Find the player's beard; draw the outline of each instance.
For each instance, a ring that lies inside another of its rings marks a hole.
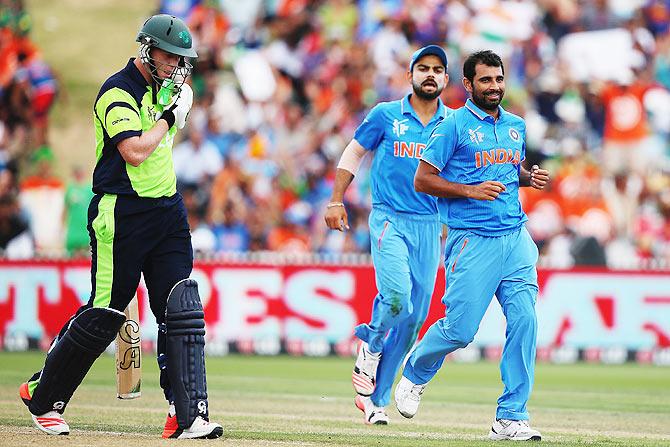
[[[472,99],[475,104],[481,109],[487,111],[496,111],[503,98],[505,93],[504,89],[499,89],[499,98],[492,100],[486,97],[486,92],[480,92],[482,91],[473,90]]]
[[[444,86],[440,86],[435,80],[435,91],[429,93],[423,90],[423,85],[415,83],[413,80],[412,85],[414,94],[418,97],[425,100],[433,100],[439,96],[443,90]]]

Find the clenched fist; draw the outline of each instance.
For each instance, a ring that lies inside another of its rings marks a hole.
[[[326,212],[324,218],[328,228],[340,231],[349,230],[348,220],[348,216],[345,208],[343,204],[339,202],[328,204]]]
[[[530,186],[534,188],[542,191],[549,181],[550,177],[548,171],[540,168],[538,165],[533,165],[530,171]]]

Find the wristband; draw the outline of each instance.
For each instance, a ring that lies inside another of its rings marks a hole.
[[[161,119],[165,120],[168,125],[168,128],[171,128],[174,124],[176,119],[174,114],[173,111],[169,109],[164,111],[159,119]]]
[[[327,204],[326,207],[328,209],[336,207],[344,207],[344,203],[342,202],[331,202]]]

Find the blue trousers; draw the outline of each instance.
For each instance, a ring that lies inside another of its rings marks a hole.
[[[368,343],[371,352],[383,352],[377,372],[376,387],[371,397],[374,404],[381,407],[389,405],[391,390],[395,376],[407,354],[414,344],[428,312],[440,259],[440,244],[441,226],[437,215],[413,215],[395,212],[387,207],[374,206],[369,218],[372,252],[378,293],[374,299],[370,323],[356,326],[355,333],[358,338]]]
[[[403,375],[416,384],[424,384],[431,380],[441,366],[447,354],[472,342],[493,295],[497,297],[507,321],[506,338],[500,365],[501,374],[504,390],[498,401],[496,417],[515,420],[528,420],[529,416],[526,405],[533,387],[537,328],[535,305],[538,290],[536,266],[538,250],[524,226],[513,233],[498,237],[485,237],[463,230],[450,229],[445,252],[446,288],[443,303],[447,306],[446,315],[431,326],[408,360]]]

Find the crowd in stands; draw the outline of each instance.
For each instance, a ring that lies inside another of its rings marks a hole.
[[[352,228],[345,233],[327,231],[323,219],[339,156],[368,110],[379,101],[393,100],[409,93],[405,75],[410,54],[420,46],[437,42],[448,50],[450,83],[441,97],[449,107],[461,107],[467,97],[460,81],[462,59],[472,51],[490,47],[504,58],[507,86],[504,107],[527,120],[527,164],[540,164],[553,174],[549,191],[523,189],[522,200],[529,218],[528,227],[539,247],[543,261],[553,266],[594,265],[633,267],[648,261],[670,263],[670,0],[245,0],[162,0],[158,10],[183,18],[193,31],[198,55],[192,80],[196,101],[181,141],[173,149],[178,186],[188,208],[194,247],[200,253],[267,251],[332,254],[369,251],[367,218],[370,207],[368,164],[362,167],[345,198]],[[0,89],[3,107],[0,117],[0,249],[12,206],[3,188],[8,156],[17,140],[17,126],[33,131],[42,125],[36,106],[5,110],[6,101],[13,101],[12,86],[27,81],[21,65],[32,58],[18,54],[12,76],[3,62]],[[31,202],[21,190],[17,196],[38,249],[54,247],[53,235],[39,225],[40,216],[30,213]],[[31,163],[48,167],[35,169],[44,184],[49,176],[50,150],[35,136]],[[3,20],[0,60],[7,58],[6,32],[18,40],[26,37],[17,15],[13,22]],[[84,187],[91,173],[80,173],[72,195],[90,197]],[[71,241],[68,252],[81,253],[81,247]],[[20,2],[0,0],[4,10]],[[78,207],[64,200],[60,211]],[[17,177],[31,185],[30,178],[22,173]]]
[[[64,244],[62,220],[65,203],[64,199],[65,187],[63,181],[53,173],[55,158],[48,144],[48,117],[57,95],[58,83],[54,73],[30,37],[33,23],[21,0],[0,0],[0,253],[16,258],[27,258],[41,252],[56,253],[63,250]],[[85,246],[77,248],[83,250]]]

